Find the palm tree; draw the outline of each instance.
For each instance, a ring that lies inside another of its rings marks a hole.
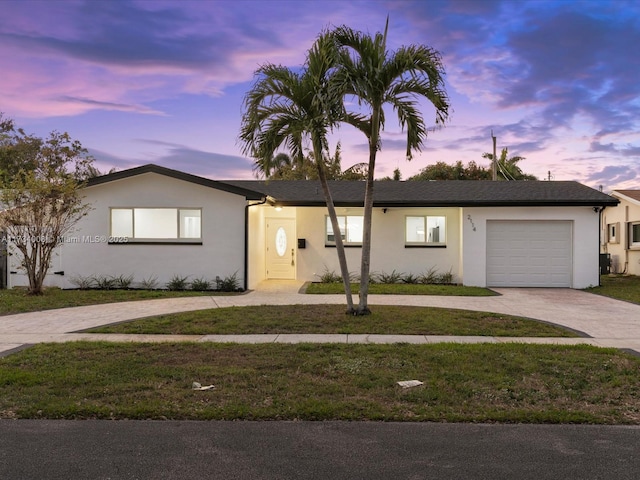
[[[519,156],[513,156],[508,158],[508,148],[503,148],[496,164],[498,177],[499,180],[538,180],[534,175],[524,173],[517,163],[525,159],[525,157]],[[493,161],[493,154],[484,152],[483,157]]]
[[[270,178],[285,170],[293,168],[293,163],[290,156],[285,153],[278,153],[278,154],[269,158],[258,159],[254,165],[253,168],[254,173],[257,178]]]
[[[267,64],[257,70],[258,78],[245,97],[241,129],[239,138],[243,146],[243,153],[254,157],[258,166],[266,174],[276,151],[284,145],[295,159],[303,159],[303,141],[310,141],[314,159],[325,159],[323,152],[328,150],[327,134],[336,126],[342,109],[341,96],[333,84],[333,75],[336,63],[336,50],[331,37],[322,34],[310,49],[302,73],[297,73],[283,66]],[[354,311],[346,257],[341,235],[337,233],[335,240],[347,303],[347,314]],[[315,161],[316,166],[334,232],[340,232],[336,211],[328,184],[323,161]]]
[[[340,66],[337,76],[344,94],[356,98],[359,106],[366,109],[366,113],[346,112],[343,120],[362,131],[368,139],[369,155],[364,204],[364,224],[360,283],[360,298],[357,314],[370,313],[367,303],[368,289],[370,273],[371,227],[375,165],[377,152],[381,147],[380,132],[384,129],[385,119],[383,107],[389,104],[397,115],[400,125],[407,133],[407,144],[406,157],[410,161],[413,151],[419,151],[427,135],[427,130],[418,105],[420,99],[426,99],[435,107],[436,125],[442,125],[449,115],[449,101],[444,84],[444,70],[439,52],[422,45],[411,45],[390,53],[386,48],[388,25],[388,17],[384,33],[378,33],[373,37],[345,26],[339,27],[331,32],[340,49]]]

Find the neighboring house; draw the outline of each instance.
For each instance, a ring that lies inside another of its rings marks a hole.
[[[611,273],[622,273],[640,275],[640,190],[614,190],[611,195],[620,201],[619,205],[614,208],[608,208],[603,211],[602,252],[610,254]]]
[[[48,283],[71,289],[73,277],[96,275],[134,275],[136,282],[154,275],[162,287],[175,275],[209,279],[236,274],[247,289],[266,279],[316,280],[326,271],[339,271],[332,230],[320,185],[317,181],[230,181],[218,182],[153,165],[148,165],[92,179],[85,191],[86,199],[94,208],[81,222],[75,235],[66,240],[52,269],[65,275],[52,275]],[[390,181],[375,184],[371,272],[398,272],[420,274],[432,269],[452,273],[456,282],[471,286],[557,287],[584,288],[599,283],[599,212],[602,207],[615,206],[618,200],[576,182]],[[334,181],[331,185],[351,271],[358,274],[360,266],[364,182]],[[11,285],[24,284],[24,277],[12,273]]]

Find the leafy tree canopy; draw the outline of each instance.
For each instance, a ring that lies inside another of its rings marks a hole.
[[[29,279],[29,294],[40,294],[56,248],[72,230],[78,222],[91,208],[83,203],[80,189],[85,179],[89,177],[93,160],[79,142],[70,138],[67,133],[52,132],[46,139],[27,134],[21,129],[16,129],[11,120],[2,120],[0,134],[0,203],[0,230],[4,230],[22,269]]]
[[[492,180],[492,170],[490,165],[486,167],[471,161],[466,165],[459,161],[452,165],[441,161],[439,161],[422,169],[419,173],[409,178],[409,180]],[[504,148],[497,162],[497,180],[538,180],[534,175],[524,173],[521,169],[518,164],[525,157],[515,156],[508,158],[508,149]],[[482,157],[493,161],[493,155],[488,153],[484,153]]]

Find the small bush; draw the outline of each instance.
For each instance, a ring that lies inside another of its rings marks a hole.
[[[212,289],[212,282],[204,278],[197,278],[199,279],[194,279],[191,283],[191,290],[198,291],[207,291]]]
[[[93,277],[81,276],[70,277],[70,282],[79,289],[83,290],[87,290],[95,288],[95,282]]]
[[[420,275],[419,279],[419,283],[424,284],[433,284],[437,283],[438,276],[437,269],[434,267],[430,267],[429,269]]]
[[[438,275],[437,274],[436,283],[449,285],[454,283],[453,280],[453,274],[451,270],[447,271],[449,272],[442,273]]]
[[[319,275],[317,273],[316,276],[320,278],[319,279],[320,283],[338,283],[342,282],[342,277],[334,272],[335,271],[329,271],[327,267],[325,265],[325,269],[323,273]]]
[[[114,277],[103,275],[100,275],[92,277],[93,283],[94,281],[95,288],[103,290],[110,290],[116,288],[116,280]]]
[[[126,275],[121,275],[117,277],[113,277],[114,284],[114,288],[119,289],[128,289],[130,288],[134,278],[134,276],[132,275],[124,276]]]
[[[402,278],[401,281],[406,284],[416,284],[420,283],[420,276],[411,273],[407,273],[409,274],[405,274]]]
[[[188,280],[188,276],[183,277],[178,275],[174,275],[166,285],[166,289],[173,291],[180,291],[187,290],[189,285]]]
[[[216,289],[223,292],[233,292],[240,291],[241,289],[240,283],[237,277],[237,271],[235,273],[222,279],[220,277],[216,277]]]
[[[148,290],[153,290],[157,288],[158,284],[157,276],[149,276],[151,277],[143,278],[139,283],[140,288]]]
[[[378,274],[372,276],[378,283],[387,284],[392,284],[401,283],[404,275],[403,273],[398,272],[394,269],[391,273],[382,272]]]

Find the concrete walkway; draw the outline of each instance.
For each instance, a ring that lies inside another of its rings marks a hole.
[[[90,328],[155,315],[222,307],[255,305],[318,304],[344,304],[344,295],[307,295],[298,293],[302,284],[298,282],[265,282],[255,291],[240,296],[204,296],[128,302],[61,309],[4,316],[0,317],[0,355],[8,353],[25,345],[46,342],[62,342],[80,340],[100,340],[134,342],[163,342],[186,341],[209,342],[273,343],[326,342],[353,343],[418,343],[455,342],[473,343],[484,342],[511,342],[580,344],[629,349],[640,352],[640,305],[629,303],[570,289],[494,289],[501,295],[490,297],[464,297],[389,295],[370,295],[370,305],[404,305],[441,307],[493,312],[537,319],[567,327],[585,334],[584,338],[520,338],[467,336],[463,337],[419,335],[301,335],[297,334],[243,335],[209,335],[187,336],[159,335],[115,335],[76,333]]]

